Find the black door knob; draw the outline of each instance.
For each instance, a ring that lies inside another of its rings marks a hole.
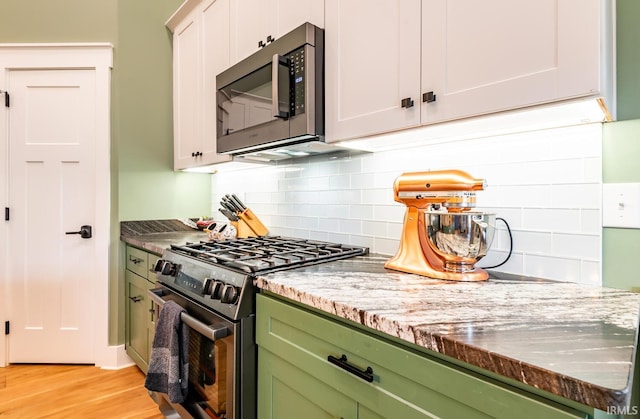
[[[88,225],[82,225],[80,231],[70,232],[66,232],[67,235],[78,234],[84,239],[88,239],[92,237],[92,226]]]

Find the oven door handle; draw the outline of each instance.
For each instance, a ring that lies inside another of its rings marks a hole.
[[[191,316],[184,311],[181,315],[181,320],[187,325],[194,330],[212,341],[223,338],[229,335],[229,329],[223,325],[207,325],[199,320]],[[149,298],[162,308],[166,301],[161,298],[165,290],[161,288],[155,288],[148,291]]]

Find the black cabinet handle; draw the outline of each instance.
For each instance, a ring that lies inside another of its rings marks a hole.
[[[431,91],[429,92],[423,93],[422,100],[422,101],[427,103],[431,103],[436,101],[436,96],[433,91]]]
[[[368,382],[373,382],[373,371],[371,367],[367,367],[364,371],[348,363],[347,355],[342,354],[341,358],[337,358],[331,355],[328,356],[328,361],[335,365],[360,378]]]
[[[409,108],[414,106],[414,101],[409,97],[401,100],[401,107],[404,108]]]
[[[135,303],[136,303],[142,300],[142,298],[138,296],[133,296],[135,297],[129,297],[129,299],[133,301]]]

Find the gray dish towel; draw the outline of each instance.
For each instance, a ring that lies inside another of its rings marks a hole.
[[[169,400],[175,403],[180,403],[185,400],[188,390],[188,361],[189,327],[181,321],[181,313],[186,311],[174,301],[167,301],[162,307],[157,322],[152,348],[148,371],[145,381],[145,387],[149,390],[168,394]]]

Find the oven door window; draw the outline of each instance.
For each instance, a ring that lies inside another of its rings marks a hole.
[[[189,356],[189,398],[192,405],[197,406],[199,413],[203,412],[211,418],[218,419],[232,417],[233,399],[233,336],[228,336],[222,339],[217,339],[215,342],[190,329]]]

